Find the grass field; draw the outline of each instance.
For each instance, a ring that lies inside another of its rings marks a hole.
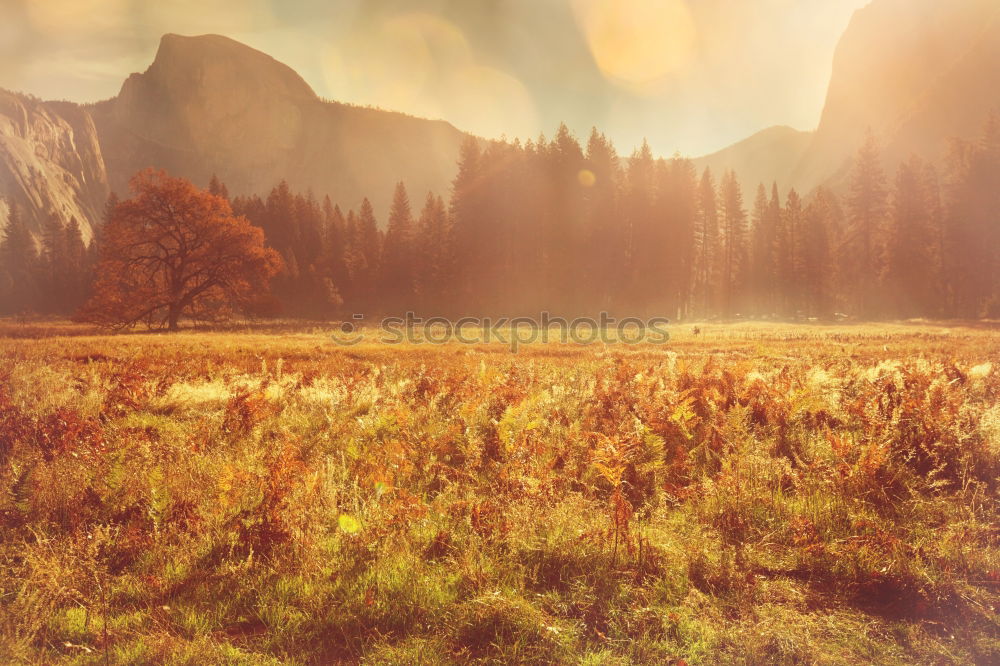
[[[161,335],[103,336],[67,323],[0,322],[0,654],[7,663],[427,663],[715,664],[719,663],[1000,664],[1000,329],[986,325],[799,326],[750,324],[675,327],[666,346],[534,344],[513,355],[504,345],[334,345],[325,329],[281,326]]]

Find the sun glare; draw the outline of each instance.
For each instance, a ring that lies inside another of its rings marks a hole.
[[[578,0],[573,6],[595,62],[606,78],[639,93],[649,91],[666,77],[682,69],[692,57],[696,44],[697,32],[693,18],[685,0]]]
[[[339,46],[331,45],[327,59],[326,77],[328,86],[339,96],[346,96],[383,108],[406,111],[422,117],[447,118],[460,127],[491,138],[498,138],[503,135],[524,137],[536,134],[541,128],[534,99],[522,82],[510,73],[479,62],[466,36],[457,25],[441,17],[421,12],[408,12],[387,17],[373,31]]]

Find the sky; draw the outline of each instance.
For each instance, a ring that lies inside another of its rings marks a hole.
[[[129,73],[143,70],[152,62],[161,34],[224,34],[265,52],[295,69],[322,97],[448,120],[459,128],[485,137],[534,138],[543,132],[550,136],[562,121],[583,141],[595,125],[626,154],[647,138],[656,154],[701,155],[716,151],[771,125],[787,125],[808,131],[819,123],[835,47],[853,12],[870,0],[0,0],[0,87],[28,92],[43,98],[89,102],[114,96]]]

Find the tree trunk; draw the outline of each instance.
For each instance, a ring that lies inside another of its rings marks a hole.
[[[172,303],[169,307],[168,314],[168,331],[175,332],[178,330],[178,324],[181,312],[181,307],[177,304]]]

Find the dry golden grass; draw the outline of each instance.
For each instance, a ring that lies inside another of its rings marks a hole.
[[[334,345],[327,329],[291,323],[164,335],[105,335],[64,322],[0,322],[0,655],[13,662],[212,663],[994,663],[1000,659],[1000,537],[997,497],[1000,469],[1000,337],[990,325],[795,326],[753,323],[672,328],[667,346],[532,344],[513,355],[503,344],[387,346],[369,338],[353,348]]]

